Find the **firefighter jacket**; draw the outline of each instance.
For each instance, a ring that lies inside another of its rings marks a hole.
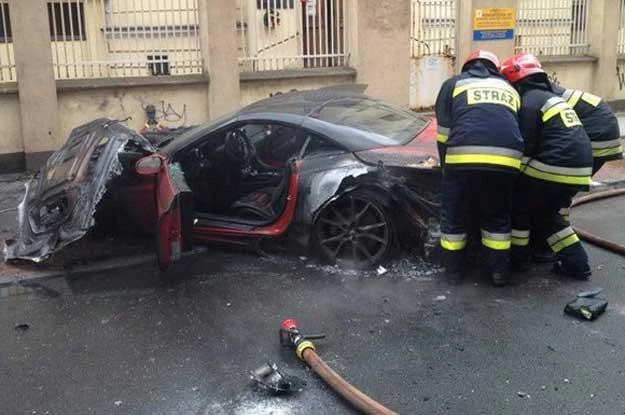
[[[522,133],[525,140],[525,155],[521,169],[522,174],[538,180],[558,184],[582,191],[588,190],[593,163],[592,152],[590,141],[576,113],[566,101],[551,91],[548,84],[536,83],[534,87],[521,87],[521,109],[519,113],[519,121]]]
[[[520,107],[520,97],[514,88],[495,71],[490,71],[481,62],[475,62],[468,70],[447,80],[442,86],[438,96],[435,109],[438,124],[437,139],[441,156],[441,163],[445,169],[490,170],[518,172],[524,148],[522,136],[519,127],[517,114]]]
[[[563,98],[576,112],[591,142],[593,157],[600,160],[605,161],[619,159],[623,158],[623,150],[620,138],[620,130],[618,121],[609,105],[599,97],[589,93],[577,90],[563,88],[558,85],[552,84],[552,88],[555,93]]]

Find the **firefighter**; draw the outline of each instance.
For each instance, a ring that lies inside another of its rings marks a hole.
[[[623,159],[623,150],[620,138],[620,130],[617,118],[608,104],[599,97],[590,93],[571,89],[566,89],[558,85],[552,83],[551,85],[554,93],[562,97],[576,112],[591,142],[593,161],[593,167],[592,174],[594,175],[607,161]]]
[[[467,236],[467,224],[466,209],[472,199],[476,196],[478,211],[473,215],[479,215],[484,266],[494,286],[505,286],[509,279],[511,236],[511,202],[513,185],[520,168],[523,151],[523,140],[519,129],[517,113],[520,107],[520,98],[517,92],[499,73],[499,59],[490,52],[478,50],[470,55],[465,61],[460,74],[447,80],[442,86],[437,99],[435,110],[438,123],[437,138],[442,164],[444,168],[442,187],[441,237],[442,257],[446,278],[450,283],[455,284],[461,282]]]
[[[518,189],[515,194],[512,236],[513,264],[523,269],[529,258],[530,221],[547,236],[545,240],[557,258],[553,269],[555,273],[579,279],[587,279],[591,274],[587,255],[574,231],[559,213],[560,209],[567,208],[573,195],[579,191],[587,191],[590,184],[593,163],[592,150],[590,141],[575,111],[565,100],[554,92],[546,74],[534,56],[520,53],[505,61],[502,66],[502,74],[514,85],[521,97],[521,109],[519,113],[519,121],[525,144],[525,152]]]

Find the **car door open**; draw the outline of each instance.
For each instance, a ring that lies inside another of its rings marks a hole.
[[[158,154],[154,154],[143,158],[137,162],[137,172],[142,175],[155,174],[156,178],[156,192],[155,196],[158,215],[157,246],[158,265],[161,270],[165,270],[173,263],[181,258],[183,252],[192,249],[193,233],[193,199],[191,190],[187,185],[183,173],[178,164],[169,165],[164,157]]]

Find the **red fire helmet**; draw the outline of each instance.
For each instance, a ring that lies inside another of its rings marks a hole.
[[[514,84],[531,75],[539,73],[545,73],[538,59],[534,55],[527,53],[522,53],[513,56],[507,59],[503,62],[500,70],[502,74],[509,82]]]
[[[478,60],[482,59],[491,62],[495,66],[497,70],[500,70],[500,63],[498,57],[494,54],[488,51],[482,50],[476,50],[469,55],[466,59],[463,65],[463,69],[468,63]]]

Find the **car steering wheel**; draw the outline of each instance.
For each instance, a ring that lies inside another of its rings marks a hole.
[[[236,129],[227,133],[225,141],[225,154],[229,159],[242,165],[248,165],[252,159],[256,156],[256,149],[244,131],[240,129]]]

